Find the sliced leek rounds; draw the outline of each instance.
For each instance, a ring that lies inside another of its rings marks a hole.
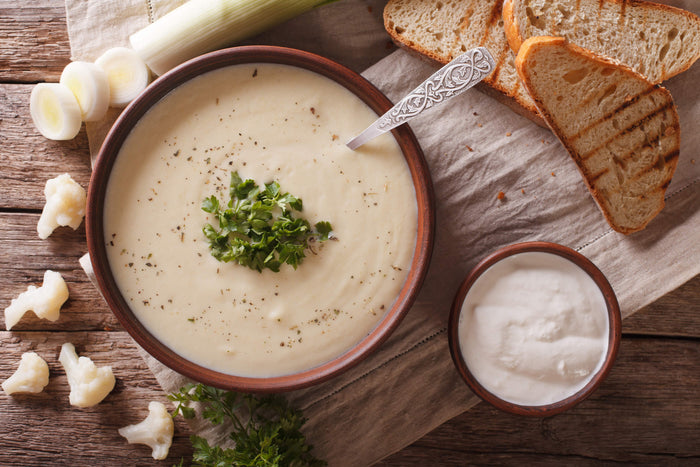
[[[106,113],[109,105],[110,97],[110,92],[108,80],[106,72],[93,63],[80,61],[76,61],[68,64],[64,69],[61,75],[60,83],[68,87],[76,98],[81,110],[81,117],[83,121],[96,121],[102,119]]]
[[[74,138],[79,132],[81,125],[81,110],[76,98],[67,86],[57,83],[40,83],[35,86],[30,97],[30,111],[32,119],[36,127],[43,136],[53,140],[66,140]]]
[[[71,62],[63,70],[59,83],[42,83],[36,86],[32,92],[30,100],[30,112],[35,125],[42,135],[53,140],[70,140],[78,134],[82,121],[88,122],[101,120],[107,112],[108,107],[123,107],[140,94],[149,84],[150,73],[146,65],[133,50],[123,47],[116,47],[106,51],[95,63],[80,61]]]
[[[95,64],[106,72],[109,84],[110,96],[110,100],[109,105],[113,107],[123,107],[136,97],[147,87],[149,80],[149,70],[141,58],[131,49],[123,47],[116,47],[108,50],[94,62]]]

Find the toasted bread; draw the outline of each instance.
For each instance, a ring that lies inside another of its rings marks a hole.
[[[518,112],[543,125],[532,100],[519,82],[514,66],[514,56],[507,42],[503,26],[501,0],[474,0],[452,1],[426,0],[389,0],[384,10],[384,22],[385,28],[396,44],[440,63],[445,64],[466,51],[483,45],[492,53],[497,65],[493,73],[484,79],[484,83],[498,93],[485,91],[491,95],[500,94],[497,98]]]
[[[515,64],[518,73],[544,119],[566,148],[576,163],[591,193],[611,227],[616,231],[627,234],[643,229],[663,208],[665,193],[677,165],[680,145],[680,129],[677,111],[670,93],[633,70],[568,42],[564,38],[534,37],[525,41],[520,47]]]
[[[700,18],[685,10],[665,5],[638,0],[504,0],[503,17],[506,36],[513,51],[517,53],[522,43],[531,36],[563,36],[570,42],[601,55],[605,55],[619,61],[645,76],[653,83],[657,84],[689,68],[700,56]]]

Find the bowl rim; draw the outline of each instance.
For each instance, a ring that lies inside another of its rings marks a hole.
[[[309,52],[277,46],[242,46],[220,50],[194,58],[159,77],[136,99],[127,106],[110,129],[99,152],[89,185],[85,223],[88,249],[98,287],[104,299],[121,324],[137,343],[158,360],[175,371],[200,382],[223,389],[262,393],[294,390],[324,382],[357,364],[373,352],[392,334],[412,305],[425,279],[432,254],[435,232],[435,196],[428,166],[421,149],[411,129],[405,124],[391,131],[399,145],[409,168],[417,202],[417,233],[411,266],[404,284],[392,306],[368,334],[356,345],[330,361],[300,372],[272,377],[251,377],[232,375],[210,369],[187,360],[160,342],[136,318],[119,290],[110,269],[106,254],[106,241],[103,228],[103,205],[109,175],[121,145],[140,118],[158,101],[176,87],[201,74],[231,65],[262,63],[275,63],[303,68],[329,78],[349,90],[380,116],[393,106],[392,102],[364,77],[336,62]]]
[[[448,324],[448,336],[450,352],[454,364],[459,374],[472,391],[483,400],[503,411],[519,415],[542,417],[558,414],[576,405],[591,395],[608,375],[615,361],[621,338],[621,316],[618,302],[612,286],[599,268],[583,254],[561,244],[539,241],[531,241],[508,245],[498,249],[481,260],[468,274],[460,286],[455,296],[450,312]],[[590,276],[602,292],[607,309],[609,326],[608,347],[603,364],[599,370],[583,388],[562,400],[550,404],[540,405],[524,405],[506,401],[482,386],[469,370],[460,348],[459,337],[459,321],[464,300],[472,286],[480,276],[496,263],[510,256],[528,252],[541,252],[553,254],[568,260],[579,267]]]

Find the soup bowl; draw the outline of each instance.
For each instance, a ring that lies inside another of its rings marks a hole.
[[[88,248],[98,287],[108,305],[125,329],[142,348],[168,367],[199,382],[225,389],[249,392],[278,392],[302,388],[325,381],[355,365],[374,351],[386,340],[409,310],[425,278],[431,255],[434,236],[434,197],[429,172],[421,150],[409,127],[405,125],[393,130],[392,134],[407,165],[416,203],[416,234],[403,284],[391,303],[379,310],[371,310],[380,317],[375,325],[356,343],[326,361],[307,368],[285,371],[269,375],[250,375],[232,371],[225,371],[197,362],[163,342],[141,321],[132,308],[133,298],[128,299],[119,287],[115,274],[115,264],[111,264],[108,252],[112,236],[105,228],[107,191],[115,165],[129,136],[154,106],[175,90],[201,76],[234,65],[276,64],[306,70],[331,80],[356,96],[377,115],[383,114],[393,105],[381,92],[361,76],[337,63],[314,54],[287,48],[264,46],[247,46],[221,50],[201,56],[183,64],[160,77],[123,111],[109,132],[99,153],[89,187],[86,223]],[[308,284],[309,291],[324,287],[323,283]],[[221,263],[221,268],[240,268],[235,264]],[[193,118],[193,115],[183,114],[182,119]],[[191,241],[207,241],[202,233],[200,239]],[[177,255],[179,251],[173,250],[170,254]],[[191,201],[199,203],[201,199]]]

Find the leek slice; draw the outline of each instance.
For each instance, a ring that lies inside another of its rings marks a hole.
[[[103,53],[95,62],[98,67],[104,70],[107,76],[109,85],[109,105],[112,107],[123,107],[138,96],[148,86],[150,75],[147,66],[133,50],[125,47],[114,47]]]
[[[80,61],[75,61],[68,64],[64,69],[60,78],[60,83],[68,87],[73,93],[80,107],[82,120],[87,122],[101,120],[106,113],[108,109],[110,97],[109,84],[107,75],[103,70],[93,63]]]
[[[172,68],[198,55],[227,46],[292,18],[311,9],[335,0],[190,0],[147,27],[131,35],[129,39],[132,47],[155,74],[160,75]]]
[[[80,107],[76,98],[72,92],[67,86],[57,83],[40,83],[35,86],[30,97],[30,113],[35,126],[44,137],[54,140],[68,140],[73,138],[78,134],[82,123]]]

